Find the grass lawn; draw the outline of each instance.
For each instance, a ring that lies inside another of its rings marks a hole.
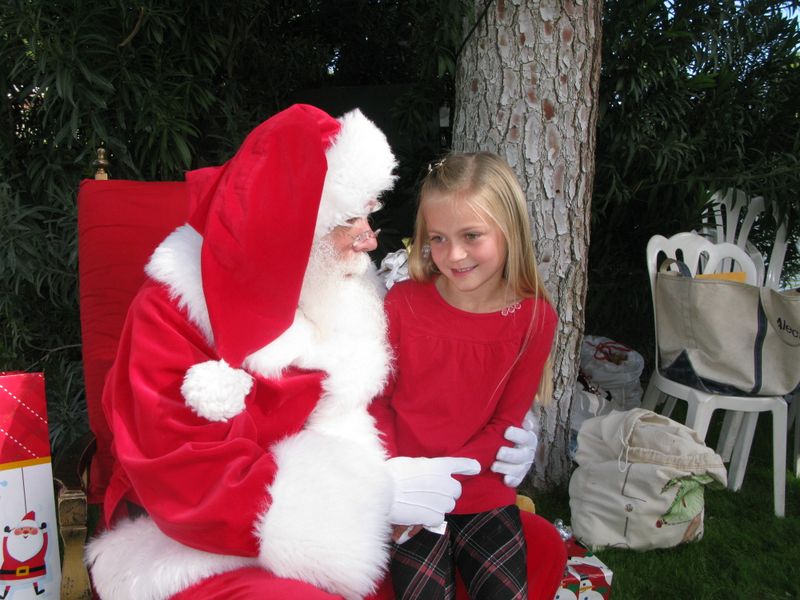
[[[705,535],[701,541],[669,549],[644,552],[604,549],[595,553],[613,572],[612,599],[617,600],[645,600],[653,598],[670,598],[695,600],[770,599],[800,599],[800,481],[791,473],[793,442],[791,434],[787,440],[786,518],[774,517],[772,481],[771,415],[761,414],[742,488],[739,492],[705,490]],[[566,488],[546,493],[532,492],[538,513],[551,521],[559,517],[566,523],[571,522],[568,492]],[[723,413],[719,410],[714,416],[708,439],[714,445]],[[674,416],[678,421],[684,419],[677,409]]]

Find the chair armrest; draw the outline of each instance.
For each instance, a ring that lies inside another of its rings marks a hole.
[[[87,535],[87,507],[86,484],[88,473],[88,465],[95,448],[95,441],[91,433],[77,440],[62,453],[54,466],[54,479],[57,486],[57,509],[59,530],[63,546],[61,600],[91,600],[92,596],[90,580],[86,567],[83,561],[84,547]]]

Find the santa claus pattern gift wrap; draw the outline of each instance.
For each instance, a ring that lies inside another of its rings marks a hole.
[[[0,598],[8,600],[47,599],[59,599],[60,570],[52,473],[43,375],[39,373],[0,373],[0,522],[2,526],[2,562],[0,566]]]
[[[565,570],[561,585],[555,596],[555,600],[610,600],[612,584],[613,573],[601,560],[585,547],[578,542],[571,536],[565,543],[569,557]]]

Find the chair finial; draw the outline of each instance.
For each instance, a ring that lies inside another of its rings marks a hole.
[[[109,175],[108,168],[110,164],[106,156],[106,150],[103,146],[97,149],[96,155],[97,155],[96,159],[92,161],[92,165],[95,169],[94,180],[109,180]]]

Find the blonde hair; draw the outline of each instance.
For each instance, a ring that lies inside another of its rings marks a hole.
[[[515,298],[542,298],[553,304],[538,274],[525,196],[513,171],[502,157],[487,152],[449,154],[432,165],[421,185],[415,225],[414,240],[409,253],[409,270],[414,281],[429,282],[438,272],[428,252],[423,251],[429,237],[423,211],[427,198],[433,193],[446,194],[487,215],[498,227],[506,240],[507,252],[503,275],[509,290]],[[536,397],[545,406],[552,398],[552,351],[545,364]],[[526,345],[537,316],[534,312],[525,345]]]

